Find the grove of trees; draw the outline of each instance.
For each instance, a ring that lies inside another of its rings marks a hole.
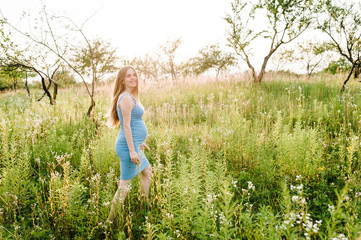
[[[120,57],[110,42],[98,37],[89,38],[84,28],[89,18],[80,25],[68,17],[47,10],[45,6],[36,14],[24,13],[22,20],[33,23],[28,28],[13,24],[1,12],[0,25],[0,89],[16,89],[23,86],[31,93],[28,87],[28,78],[38,76],[44,93],[36,98],[40,101],[46,95],[50,103],[55,105],[58,92],[58,85],[62,86],[78,82],[82,82],[90,98],[90,106],[86,114],[90,115],[95,105],[94,97],[96,84],[112,75],[121,64],[130,64],[137,68],[143,81],[156,81],[160,79],[169,79],[173,81],[184,76],[197,76],[212,70],[218,79],[219,74],[233,66],[239,65],[238,57],[248,65],[254,82],[261,83],[271,59],[278,61],[278,65],[287,68],[287,64],[298,62],[309,76],[327,66],[331,69],[336,64],[349,64],[350,68],[340,66],[336,69],[348,71],[348,76],[343,85],[342,91],[352,75],[357,78],[360,71],[361,4],[347,1],[319,0],[233,0],[230,11],[224,18],[227,24],[227,43],[231,50],[227,52],[220,44],[214,43],[203,47],[191,58],[180,60],[179,55],[179,48],[183,42],[181,38],[169,39],[158,47],[160,48],[152,53],[146,53],[142,56]],[[317,42],[310,41],[296,42],[307,31],[315,31],[324,37],[317,40]],[[262,43],[263,58],[262,62],[254,62],[254,50]],[[338,56],[336,59],[327,57],[331,54]],[[255,68],[259,65],[260,69]]]

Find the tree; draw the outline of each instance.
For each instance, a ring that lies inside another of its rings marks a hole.
[[[45,33],[41,28],[41,35],[34,32],[37,28],[35,24],[34,31],[30,33],[26,33],[14,27],[3,17],[3,22],[12,29],[15,29],[15,33],[20,33],[20,35],[26,34],[27,38],[32,40],[16,43],[11,39],[21,39],[16,35],[8,34],[8,39],[1,38],[0,45],[2,50],[1,55],[1,67],[8,69],[21,69],[29,73],[35,73],[39,75],[41,79],[41,84],[45,93],[37,99],[40,101],[45,95],[49,97],[50,104],[54,104],[56,100],[58,90],[56,81],[52,78],[59,67],[60,57],[55,57],[49,49],[43,47],[43,45],[34,43],[33,38],[39,41],[45,41]],[[57,52],[66,53],[66,47],[64,48],[57,47]],[[25,74],[25,86],[30,96],[30,92],[27,86],[27,77]],[[49,90],[52,84],[54,87],[52,95]],[[37,36],[41,37],[36,38]],[[45,82],[48,81],[48,84]]]
[[[277,51],[280,46],[289,43],[301,35],[310,26],[312,18],[312,1],[308,0],[258,0],[257,4],[243,0],[234,0],[231,5],[232,9],[231,14],[227,14],[225,19],[230,28],[228,31],[228,43],[242,59],[246,62],[252,73],[252,76],[255,82],[261,83],[268,62],[271,56]],[[250,59],[252,48],[252,44],[259,38],[269,39],[269,47],[258,75],[257,74],[253,64]],[[256,18],[260,19],[265,15],[268,21],[258,31],[256,27],[257,25]]]
[[[17,47],[12,40],[11,42],[11,34],[5,31],[4,24],[5,26],[5,21],[2,19],[0,19],[0,70],[1,84],[0,89],[6,89],[10,88],[14,90],[18,88],[18,80],[25,78],[26,74],[25,69],[20,66],[8,65],[7,56],[8,51]],[[25,86],[29,92],[26,81]],[[14,52],[15,55],[20,53]]]
[[[352,66],[350,64],[346,59],[341,57],[337,61],[333,61],[329,63],[329,64],[325,70],[326,71],[331,73],[334,74],[341,72],[345,73],[350,71]]]
[[[26,38],[33,45],[37,46],[45,51],[50,55],[52,55],[51,59],[55,59],[57,64],[47,64],[47,66],[53,67],[54,71],[50,72],[48,68],[47,73],[43,69],[35,68],[33,64],[34,59],[43,57],[41,52],[36,54],[35,57],[31,55],[28,56],[27,61],[31,65],[24,65],[37,73],[41,76],[43,89],[51,100],[50,94],[45,85],[44,79],[46,75],[50,82],[49,87],[52,82],[54,86],[54,99],[56,96],[57,84],[53,79],[54,74],[60,66],[60,64],[64,64],[74,71],[74,72],[80,79],[83,83],[90,98],[91,102],[90,106],[88,109],[87,114],[89,117],[95,105],[94,97],[95,91],[96,70],[95,61],[90,61],[92,73],[91,78],[90,88],[88,87],[88,83],[82,73],[78,70],[76,66],[72,64],[71,57],[68,53],[68,45],[71,45],[68,36],[73,35],[70,33],[77,33],[77,37],[81,36],[89,50],[90,58],[95,60],[95,53],[92,45],[83,30],[85,24],[90,18],[84,21],[80,26],[67,16],[60,16],[53,14],[50,15],[44,5],[37,17],[37,25],[28,27],[31,29],[24,30],[19,27],[16,27],[5,18],[0,11],[2,17],[1,19],[4,23],[21,36]],[[30,14],[27,15],[30,19]],[[46,58],[44,62],[48,60]]]
[[[17,89],[19,84],[19,80],[25,79],[26,75],[26,72],[22,67],[14,65],[15,66],[7,65],[5,66],[1,66],[0,69],[0,75],[4,76],[3,77],[8,79],[10,84],[9,85],[12,90],[16,90]]]
[[[161,52],[159,60],[161,60],[160,65],[164,73],[168,74],[171,76],[172,80],[175,80],[179,71],[179,67],[176,63],[175,61],[176,53],[181,43],[182,42],[180,38],[177,38],[173,40],[171,39],[167,40],[165,44],[160,47],[161,48]]]
[[[2,34],[0,37],[0,66],[4,69],[12,69],[25,71],[25,86],[30,96],[30,91],[28,87],[27,76],[34,73],[39,74],[44,92],[44,94],[37,100],[40,101],[46,94],[49,98],[50,104],[54,104],[57,96],[57,83],[52,78],[53,74],[57,71],[59,59],[52,56],[50,51],[38,44],[34,44],[33,41],[24,41],[16,43],[12,40],[17,39],[21,39],[19,36],[15,35],[8,30],[6,35],[4,25],[12,29],[16,29],[3,17],[1,20],[2,24]],[[54,87],[53,95],[48,91],[52,83]],[[36,24],[33,31],[31,32],[34,36],[38,34],[33,32],[38,29]],[[29,33],[25,33],[28,38],[32,37]],[[47,38],[42,34],[40,34],[41,38]],[[15,33],[21,32],[18,28]],[[50,82],[46,86],[46,80]],[[59,47],[57,51],[61,51]],[[41,33],[44,32],[40,29]],[[23,35],[24,33],[19,34]]]
[[[142,57],[139,56],[134,58],[130,60],[126,59],[122,60],[125,65],[131,65],[137,69],[137,73],[141,76],[138,76],[145,81],[148,79],[149,80],[154,80],[152,81],[159,79],[161,76],[161,69],[159,64],[159,60],[152,54],[147,53]]]
[[[54,75],[54,80],[62,87],[66,87],[72,85],[77,83],[73,74],[67,66],[63,65],[61,65],[59,69]]]
[[[273,61],[278,63],[276,64],[281,64],[290,66],[293,64],[297,64],[298,68],[305,70],[308,77],[310,77],[315,71],[320,70],[326,67],[329,62],[325,60],[325,58],[330,59],[331,55],[326,53],[328,52],[323,43],[307,40],[309,41],[304,41],[296,44],[292,49],[288,49],[280,50],[278,54],[276,53],[273,57]]]
[[[299,43],[297,46],[298,52],[299,50],[299,55],[297,59],[303,66],[306,70],[308,78],[309,77],[317,70],[320,70],[325,67],[325,62],[328,63],[323,59],[326,57],[327,49],[326,49],[322,43],[320,43],[309,41],[304,41],[306,42]],[[331,56],[327,55],[330,59]]]
[[[224,52],[220,49],[219,45],[218,45],[212,44],[214,45],[209,45],[199,50],[198,55],[198,56],[192,59],[191,60],[191,66],[189,67],[193,68],[193,72],[197,75],[201,74],[207,71],[208,70],[212,69],[216,70],[216,79],[217,79],[220,72],[226,70],[228,67],[233,66],[236,64],[236,60],[233,54]]]
[[[118,69],[115,64],[119,58],[116,54],[116,49],[111,47],[111,43],[106,41],[99,38],[96,38],[81,48],[77,48],[73,49],[74,55],[72,60],[75,67],[83,74],[90,77],[94,78],[95,83],[100,81],[98,80],[103,80],[104,76],[109,73],[112,73]]]
[[[346,85],[355,70],[355,76],[357,79],[361,63],[360,55],[361,51],[361,6],[353,2],[324,0],[321,3],[319,7],[323,17],[319,22],[318,28],[328,35],[330,39],[327,46],[332,50],[336,51],[352,65],[351,69],[341,89],[341,92],[345,90]]]

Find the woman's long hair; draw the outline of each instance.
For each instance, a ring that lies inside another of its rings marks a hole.
[[[119,124],[119,120],[117,112],[117,107],[118,99],[120,95],[124,89],[124,82],[123,82],[129,69],[133,69],[136,73],[136,70],[131,66],[124,66],[119,70],[114,82],[113,92],[112,97],[109,118],[109,125],[110,127],[114,127],[118,125]],[[138,100],[138,90],[139,80],[137,80],[137,85],[135,89],[133,90],[131,94]],[[138,74],[137,77],[138,79]]]

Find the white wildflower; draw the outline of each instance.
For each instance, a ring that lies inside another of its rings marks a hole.
[[[292,202],[298,202],[299,198],[299,196],[293,196],[292,198]]]
[[[328,204],[328,210],[331,214],[335,211],[335,207],[332,205]]]
[[[251,181],[246,182],[248,183],[248,189],[253,190],[255,190],[255,187]]]

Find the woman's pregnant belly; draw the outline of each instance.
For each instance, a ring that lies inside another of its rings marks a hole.
[[[131,122],[132,139],[133,138],[134,147],[137,148],[144,142],[147,136],[147,129],[145,124],[143,120],[135,120]],[[125,148],[127,149],[128,147],[125,136],[124,130],[123,127],[120,131],[116,140],[116,148]]]

